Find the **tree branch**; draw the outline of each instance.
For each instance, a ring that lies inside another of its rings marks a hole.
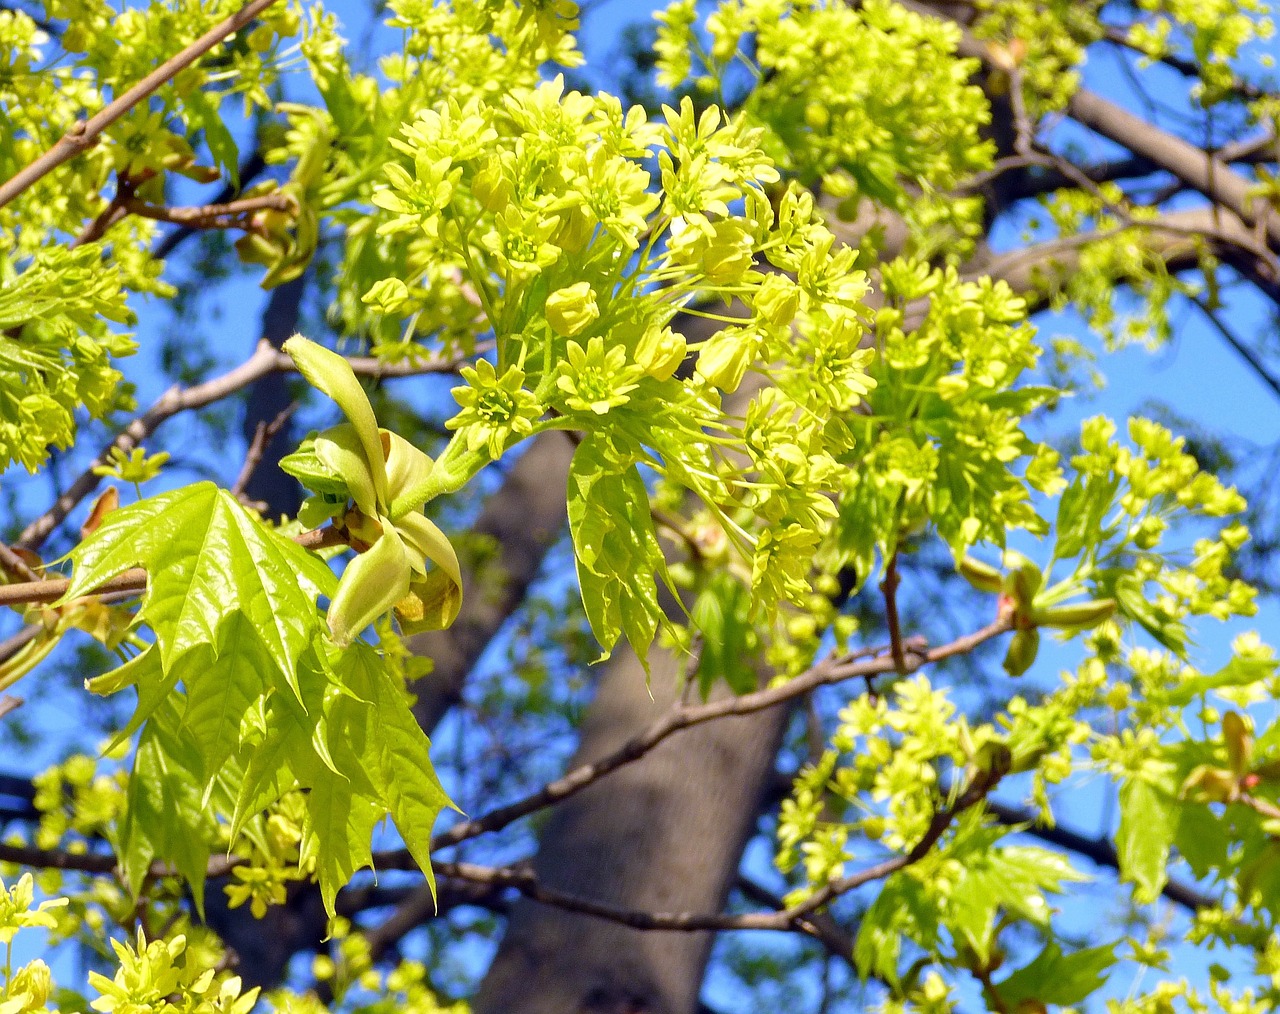
[[[930,851],[958,815],[984,800],[988,792],[1000,781],[1002,771],[980,772],[952,806],[936,811],[925,834],[911,850],[824,885],[802,901],[777,911],[741,914],[669,912],[655,912],[624,908],[543,886],[530,869],[521,866],[487,867],[461,862],[433,862],[433,868],[442,875],[487,885],[512,888],[531,900],[551,906],[623,924],[641,930],[692,932],[711,930],[757,930],[800,931],[823,941],[823,931],[814,924],[814,914],[842,895],[920,861]]]
[[[225,19],[133,86],[89,119],[79,121],[51,148],[0,186],[0,208],[7,204],[48,173],[95,145],[101,133],[172,78],[272,5],[277,0],[251,0],[241,10]]]
[[[281,430],[299,407],[296,401],[290,403],[269,422],[260,422],[256,428],[239,475],[231,488],[232,494],[242,501],[246,500],[245,490],[261,462],[267,446],[275,435]]]
[[[505,827],[524,816],[568,798],[613,771],[640,758],[673,733],[719,718],[749,714],[791,701],[823,685],[898,672],[894,658],[884,655],[862,661],[827,658],[793,679],[776,687],[698,705],[679,705],[600,760],[584,764],[528,796],[472,820],[464,821],[434,837],[431,848],[435,851]],[[905,642],[904,675],[912,674],[928,664],[966,653],[1010,629],[1007,619],[1001,619],[971,634],[934,649],[926,649],[919,639]],[[403,856],[413,862],[406,849]]]
[[[1080,89],[1068,102],[1068,113],[1073,119],[1104,137],[1151,161],[1215,203],[1223,205],[1246,223],[1260,225],[1272,242],[1280,242],[1280,220],[1267,212],[1265,203],[1251,197],[1252,182],[1234,171],[1225,161],[1171,134],[1087,89]]]
[[[232,201],[241,188],[251,180],[262,174],[267,166],[261,150],[255,150],[239,167],[236,175],[238,186],[233,186],[231,182],[227,182],[215,197],[212,204],[225,204]],[[198,231],[194,226],[183,225],[165,235],[152,249],[152,257],[157,260],[164,260],[184,241]]]
[[[71,584],[70,578],[52,578],[33,581],[0,585],[0,606],[35,603],[48,603],[57,601],[65,595]],[[100,595],[142,592],[147,587],[147,572],[139,567],[127,570],[87,593],[85,597]],[[344,536],[335,529],[327,527],[295,535],[292,540],[308,549],[318,549],[347,544]]]
[[[208,229],[249,228],[246,218],[256,211],[265,210],[289,211],[296,209],[296,203],[286,194],[276,192],[224,203],[214,203],[196,206],[168,206],[154,205],[134,199],[126,200],[122,206],[126,213],[196,229]]]
[[[36,551],[69,513],[100,484],[102,478],[93,472],[94,468],[108,463],[113,448],[128,453],[154,432],[164,421],[181,412],[201,408],[227,397],[271,372],[291,372],[295,370],[292,358],[263,341],[250,358],[225,374],[189,388],[172,387],[147,411],[130,422],[103,450],[49,509],[25,528],[14,547]],[[418,363],[388,364],[371,357],[352,357],[347,361],[358,375],[380,378],[413,376],[426,373],[452,371],[471,356],[434,357]],[[477,345],[476,352],[484,351],[488,345]]]

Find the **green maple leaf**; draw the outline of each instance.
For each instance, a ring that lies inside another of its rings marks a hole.
[[[343,654],[335,669],[353,694],[340,702],[352,719],[343,725],[332,721],[330,730],[343,736],[364,760],[363,767],[412,856],[422,870],[434,894],[435,886],[430,863],[430,845],[434,824],[443,807],[452,805],[438,780],[429,756],[430,742],[412,714],[407,697],[378,654],[367,645],[355,644]]]
[[[1150,904],[1158,897],[1166,882],[1170,849],[1176,835],[1181,808],[1176,801],[1155,786],[1137,779],[1131,779],[1122,786],[1119,793],[1120,813],[1120,826],[1116,841],[1117,852],[1122,879],[1135,884],[1135,900],[1142,904]]]
[[[137,898],[152,860],[167,859],[190,884],[198,906],[202,906],[203,886],[216,828],[214,815],[201,802],[201,788],[193,774],[201,766],[195,745],[175,731],[179,721],[179,699],[171,696],[149,721],[140,738],[127,791],[127,805],[115,845],[126,881]]]
[[[243,613],[237,613],[227,618],[220,628],[217,651],[201,646],[183,655],[175,668],[186,689],[187,701],[182,724],[199,749],[207,786],[239,747],[245,713],[269,692],[270,687],[261,674],[270,670],[271,662],[260,639]]]
[[[347,884],[358,868],[372,867],[371,836],[376,824],[387,811],[369,790],[367,779],[348,780],[326,773],[328,777],[317,777],[306,797],[307,816],[300,856],[302,864],[313,858],[323,901],[329,916],[335,915],[335,901],[338,890]]]
[[[141,566],[148,572],[148,586],[139,615],[155,631],[163,667],[167,673],[182,655],[203,645],[220,657],[224,644],[219,631],[230,617],[240,615],[254,631],[266,656],[296,693],[295,662],[319,630],[316,597],[332,594],[337,582],[323,561],[287,538],[264,526],[228,493],[205,481],[111,512],[96,531],[70,554],[76,565],[65,601],[81,596],[132,567]]]
[[[623,632],[647,670],[647,652],[663,616],[658,600],[654,574],[664,572],[664,560],[652,521],[648,493],[636,467],[628,462],[619,460],[602,440],[588,438],[579,446],[572,459],[568,481],[568,516],[573,539],[580,591],[589,622],[606,659]]]

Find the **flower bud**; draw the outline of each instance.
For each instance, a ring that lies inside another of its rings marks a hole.
[[[748,365],[754,357],[761,338],[760,334],[744,328],[730,327],[722,330],[706,342],[700,350],[696,372],[712,385],[726,392],[734,392],[740,384]]]
[[[975,589],[994,594],[1001,591],[1003,583],[1003,575],[999,570],[970,556],[966,555],[961,558],[957,566],[957,570]]]
[[[1003,665],[1004,669],[1010,676],[1017,677],[1025,673],[1034,662],[1038,651],[1040,636],[1038,629],[1031,628],[1017,631],[1012,638]]]
[[[1004,591],[1014,602],[1019,613],[1025,613],[1031,608],[1034,597],[1040,589],[1043,578],[1041,571],[1030,559],[1018,552],[1010,550],[1004,553],[1004,563],[1008,571],[1004,579]]]
[[[28,1001],[20,1008],[24,1010],[37,1011],[45,1008],[53,986],[51,971],[46,963],[38,958],[15,972],[9,986],[9,996],[15,998],[24,994]]]
[[[684,337],[665,327],[660,328],[655,326],[649,328],[641,339],[636,351],[635,359],[647,375],[659,380],[669,379],[687,355],[687,345]]]
[[[1250,720],[1233,711],[1229,711],[1223,716],[1222,723],[1223,735],[1228,757],[1228,762],[1233,773],[1237,776],[1243,775],[1249,768],[1253,750],[1253,738]]]
[[[786,277],[778,274],[770,274],[765,277],[753,299],[755,311],[770,323],[779,326],[784,326],[791,323],[799,309],[800,303],[800,287]]]
[[[594,292],[588,282],[579,282],[557,290],[547,297],[545,311],[548,322],[556,333],[564,337],[572,337],[578,335],[600,316]]]
[[[501,162],[496,158],[491,158],[476,174],[472,181],[471,188],[472,194],[487,211],[498,214],[505,210],[510,201],[512,186],[505,174]]]
[[[1180,797],[1191,801],[1205,803],[1224,803],[1233,801],[1239,796],[1239,782],[1231,771],[1209,765],[1200,765],[1191,771],[1181,786]]]
[[[1110,618],[1117,609],[1116,600],[1108,598],[1068,604],[1045,609],[1033,610],[1032,615],[1033,622],[1038,625],[1062,628],[1091,628]]]

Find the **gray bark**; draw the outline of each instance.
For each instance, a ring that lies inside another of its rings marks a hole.
[[[553,888],[635,910],[718,912],[724,907],[746,842],[751,835],[779,745],[787,711],[777,710],[710,723],[671,737],[649,754],[557,806],[542,836],[534,868],[540,881]],[[713,935],[643,931],[521,900],[515,905],[504,939],[473,1006],[474,1014],[695,1014]],[[678,661],[664,651],[653,652],[652,699],[634,652],[620,648],[609,664],[581,730],[581,741],[571,766],[597,759],[662,714],[674,702],[679,673]]]

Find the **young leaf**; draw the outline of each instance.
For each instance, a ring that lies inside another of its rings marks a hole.
[[[919,880],[898,872],[887,879],[881,893],[862,916],[855,944],[854,959],[859,974],[864,980],[873,975],[891,984],[899,982],[898,961],[904,937],[928,949],[936,942],[939,912],[935,901],[929,897]]]
[[[140,738],[127,791],[127,806],[116,846],[125,878],[134,896],[138,895],[151,862],[157,858],[168,859],[190,884],[198,906],[202,908],[203,888],[215,830],[213,816],[202,803],[202,787],[199,779],[200,759],[191,743],[175,733],[178,721],[178,706],[173,696],[147,725]]]
[[[635,466],[617,459],[602,440],[588,438],[578,447],[571,464],[568,483],[568,514],[576,555],[580,590],[590,624],[606,659],[623,631],[646,668],[647,652],[662,616],[653,575],[665,566],[650,513],[649,495]]]
[[[434,879],[430,862],[430,842],[435,821],[443,808],[452,805],[438,781],[429,754],[430,743],[409,708],[406,696],[373,648],[359,642],[346,651],[334,667],[355,696],[368,704],[346,700],[342,704],[362,714],[365,728],[348,727],[345,732],[365,760],[365,769],[406,845],[434,891]]]
[[[1180,808],[1177,802],[1146,781],[1131,779],[1121,787],[1119,795],[1121,820],[1117,841],[1117,851],[1122,878],[1135,884],[1135,899],[1142,904],[1149,904],[1158,897],[1167,879],[1166,870],[1170,848],[1176,834]]]
[[[305,777],[310,789],[306,796],[308,818],[303,837],[302,858],[315,858],[317,876],[326,910],[332,917],[337,892],[348,883],[358,868],[372,867],[371,838],[374,827],[386,812],[360,768],[361,758],[353,751],[334,743],[337,763],[352,777],[336,777],[325,769],[315,770]]]
[[[248,624],[242,614],[233,614],[221,627],[217,652],[202,647],[185,654],[174,668],[186,688],[186,706],[182,727],[199,748],[203,774],[208,786],[239,745],[242,725],[246,712],[270,691],[271,685],[262,675],[270,671],[271,663],[253,627]]]
[[[203,645],[217,652],[220,628],[227,619],[238,614],[257,633],[272,664],[292,686],[297,655],[308,646],[319,625],[315,605],[318,595],[331,595],[336,581],[324,562],[284,536],[265,527],[225,491],[206,481],[113,511],[94,534],[70,553],[76,566],[65,601],[81,596],[133,566],[143,566],[148,572],[148,587],[139,616],[155,630],[162,662],[167,672],[182,654]]]
[[[1042,1004],[1073,1005],[1081,1002],[1104,984],[1106,971],[1116,963],[1115,944],[1084,949],[1064,956],[1057,942],[1050,942],[1033,961],[994,986],[1002,1002],[1002,1009],[1017,1010],[1024,1000],[1038,1001]]]

